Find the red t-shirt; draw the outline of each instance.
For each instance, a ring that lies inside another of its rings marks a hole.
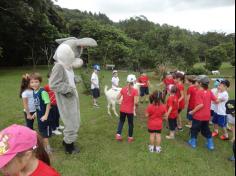
[[[129,95],[128,91],[129,87],[126,87],[122,89],[121,92],[120,92],[123,97],[123,99],[120,107],[120,111],[124,113],[133,114],[134,112],[134,98],[138,96],[138,90],[137,90],[133,88],[132,87]]]
[[[178,99],[176,95],[172,95],[168,97],[167,104],[167,112],[169,108],[172,107],[172,110],[168,118],[171,119],[176,119],[178,116],[178,112],[179,108],[178,103]]]
[[[141,75],[138,80],[139,84],[140,83],[145,85],[141,85],[141,87],[148,87],[148,84],[149,80],[148,76],[142,75]]]
[[[45,91],[49,94],[50,101],[52,106],[53,105],[57,105],[55,94],[50,88],[48,84],[44,87]]]
[[[161,106],[151,104],[147,107],[146,111],[148,114],[149,115],[147,124],[148,128],[148,129],[153,130],[161,130],[162,128],[163,119],[163,115],[167,112],[166,106],[164,105],[159,105]]]
[[[175,84],[174,79],[165,78],[163,81],[163,82],[167,88],[169,85],[174,85]]]
[[[202,108],[193,115],[193,117],[195,120],[204,121],[209,121],[211,117],[211,101],[216,101],[217,99],[214,95],[210,90],[198,90],[196,94],[196,106],[200,105],[201,104],[205,105],[202,107],[204,108]]]
[[[196,97],[196,93],[198,89],[195,85],[191,85],[188,89],[187,91],[187,95],[190,95],[190,98],[188,108],[189,110],[193,110],[195,107],[196,100],[195,102]]]
[[[41,161],[39,161],[39,164],[37,168],[30,176],[60,176],[60,174],[55,170],[43,162]]]
[[[177,99],[180,99],[181,95],[181,91],[184,91],[184,85],[182,83],[178,83],[176,84],[177,90],[176,96],[179,98]],[[185,107],[185,98],[183,98],[179,103],[179,109],[183,110]]]

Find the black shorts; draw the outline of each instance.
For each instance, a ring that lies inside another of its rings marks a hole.
[[[162,130],[154,130],[148,129],[148,132],[151,133],[156,133],[161,134]]]
[[[50,125],[49,120],[42,122],[38,117],[38,126],[39,132],[42,137],[43,138],[47,138],[51,137],[52,133],[52,129]]]
[[[169,127],[170,131],[175,131],[177,127],[177,119],[168,119]]]
[[[142,97],[146,95],[149,95],[149,88],[147,87],[140,87],[140,96]]]
[[[98,98],[100,97],[100,90],[97,88],[91,90],[93,98],[97,99]]]

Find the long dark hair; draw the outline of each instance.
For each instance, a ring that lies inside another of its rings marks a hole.
[[[42,141],[42,137],[38,135],[37,138],[37,148],[35,150],[36,158],[42,161],[48,165],[50,166],[50,159],[48,154],[45,149]]]
[[[176,75],[176,79],[178,79],[182,81],[182,83],[185,83],[185,75],[179,72],[177,72]]]
[[[30,75],[26,73],[25,75],[22,75],[21,85],[20,88],[19,97],[22,98],[22,94],[25,90],[29,88],[30,81],[29,76]]]
[[[162,101],[163,103],[163,95],[161,91],[154,91],[156,92],[152,92],[154,93],[150,95],[149,100],[150,98],[150,103],[153,104],[158,105],[158,107],[161,103]]]

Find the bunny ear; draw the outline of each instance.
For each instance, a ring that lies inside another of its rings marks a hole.
[[[94,47],[98,45],[96,41],[97,40],[95,40],[91,38],[81,38],[83,39],[78,39],[76,40],[76,44],[77,46],[88,47]]]
[[[54,40],[59,44],[61,44],[66,41],[71,40],[79,40],[77,38],[73,37],[69,37],[67,38],[63,38]]]

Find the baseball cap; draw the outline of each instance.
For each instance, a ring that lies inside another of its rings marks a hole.
[[[208,77],[205,77],[201,78],[199,82],[202,84],[207,85],[211,82],[210,81]]]
[[[18,125],[12,125],[4,129],[0,132],[0,169],[2,168],[12,160],[18,153],[23,152],[28,150],[37,148],[37,133],[27,127],[22,126]]]
[[[137,80],[135,75],[128,75],[127,80],[128,83],[133,83]]]
[[[95,66],[94,64],[94,70],[100,71],[101,69],[100,65],[96,64]]]
[[[230,87],[230,82],[227,80],[223,80],[219,83],[225,85],[226,87]]]

